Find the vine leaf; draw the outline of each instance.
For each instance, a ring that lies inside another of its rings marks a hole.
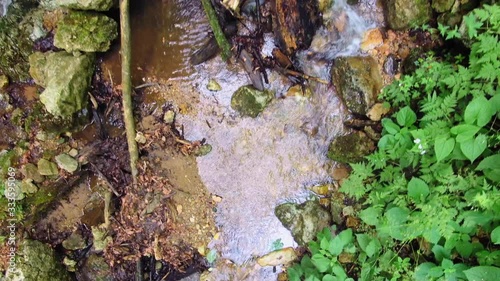
[[[450,155],[453,150],[455,146],[455,139],[451,138],[448,138],[445,136],[436,138],[434,145],[434,148],[436,156],[438,162]]]
[[[483,152],[486,149],[487,145],[487,140],[486,136],[481,134],[482,135],[478,135],[475,139],[470,139],[463,142],[460,145],[462,152],[471,162],[471,163],[475,161]]]

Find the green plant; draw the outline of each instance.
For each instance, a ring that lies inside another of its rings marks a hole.
[[[357,240],[354,247],[358,253],[353,263],[359,274],[352,270],[346,279],[357,274],[360,280],[497,280],[491,276],[500,276],[500,255],[498,246],[500,233],[500,136],[499,132],[500,102],[500,6],[484,5],[482,9],[477,9],[465,17],[466,34],[439,25],[438,29],[443,37],[450,39],[465,36],[471,43],[470,53],[464,56],[438,58],[431,54],[425,59],[419,59],[417,70],[411,75],[407,75],[385,88],[381,98],[395,110],[393,116],[382,120],[383,132],[376,152],[366,157],[366,161],[352,165],[353,170],[350,176],[342,185],[340,191],[362,203],[363,207],[357,215],[370,231],[369,235],[384,245],[373,261]],[[326,279],[320,275],[326,267],[319,268],[314,264],[317,271],[307,273],[304,268],[308,268],[307,258],[305,264],[300,265],[301,271],[294,267],[290,276],[306,277],[306,280],[347,280],[343,279]],[[336,264],[336,258],[317,251],[312,243],[310,249],[312,256],[322,254],[331,261],[326,272],[331,272],[332,262]],[[397,250],[405,247],[413,250],[403,255]],[[385,254],[390,256],[390,263],[383,264]],[[414,249],[408,245],[420,245]],[[318,279],[307,279],[309,275]]]

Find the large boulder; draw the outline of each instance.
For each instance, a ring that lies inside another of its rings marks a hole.
[[[365,115],[369,109],[375,102],[378,94],[382,87],[382,80],[377,63],[372,57],[365,57],[357,56],[355,57],[343,57],[336,59],[331,72],[334,85],[344,101],[348,109],[354,114]]]
[[[64,49],[69,52],[79,51],[88,52],[104,52],[108,50],[112,41],[118,36],[117,24],[114,20],[102,14],[84,11],[70,11],[58,24],[58,26],[54,36],[54,44],[56,47]]]
[[[246,85],[248,86],[243,86],[236,90],[232,97],[231,102],[231,107],[238,112],[243,116],[257,117],[259,113],[263,111],[271,101],[275,95],[271,92],[266,90],[262,91],[256,89],[250,85]]]
[[[85,10],[106,11],[113,7],[115,1],[113,0],[55,0],[56,5],[63,7],[65,7],[80,10]]]
[[[64,52],[50,52],[44,53],[36,52],[29,57],[30,65],[30,72],[36,83],[46,88],[40,96],[40,101],[44,104],[47,111],[53,115],[68,119],[75,113],[86,107],[88,100],[87,91],[90,84],[94,68],[94,54],[79,54],[75,55]]]
[[[320,205],[318,201],[312,200],[313,201],[308,201],[302,204],[290,203],[285,203],[280,205],[275,208],[275,215],[280,220],[284,227],[290,230],[295,241],[300,245],[306,245],[315,238],[318,231],[330,226],[331,218],[330,214]]]
[[[53,249],[46,245],[38,241],[32,240],[26,240],[22,243],[20,251],[17,256],[16,269],[12,271],[7,270],[5,281],[68,281],[72,280],[68,272],[64,268],[61,263],[57,260]]]
[[[400,30],[407,29],[412,27],[421,25],[427,23],[431,19],[432,13],[431,5],[429,0],[415,0],[411,1],[405,0],[388,0],[383,2],[387,3],[386,4],[386,19],[388,26],[392,29],[396,30]]]
[[[331,143],[329,147],[328,154],[328,158],[335,161],[343,163],[353,163],[361,161],[364,157],[372,152],[375,148],[375,144],[364,132],[360,131],[355,132],[344,136],[336,137]]]
[[[452,7],[455,2],[455,0],[432,0],[432,8],[437,12],[441,13],[450,11]]]

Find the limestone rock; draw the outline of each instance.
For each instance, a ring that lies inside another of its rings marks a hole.
[[[112,41],[118,36],[117,23],[112,19],[102,14],[92,12],[80,11],[71,11],[60,21],[54,36],[54,44],[56,47],[64,49],[69,52],[79,51],[88,52],[104,52],[108,50]]]
[[[62,265],[56,258],[54,251],[51,247],[38,241],[32,240],[24,240],[21,246],[21,250],[17,258],[17,266],[15,271],[7,271],[5,281],[12,281],[31,280],[36,281],[70,281],[72,279]]]
[[[365,115],[370,107],[373,105],[382,87],[382,79],[378,69],[378,65],[374,59],[370,57],[364,57],[358,56],[356,57],[343,57],[336,59],[336,60],[332,69],[332,80],[337,90],[342,97],[348,109],[353,113],[361,115]]]
[[[65,52],[55,52],[41,53],[37,52],[30,56],[30,72],[36,83],[46,88],[40,96],[40,100],[45,106],[48,112],[56,116],[66,118],[70,117],[75,113],[86,107],[88,101],[87,90],[90,84],[94,68],[94,54],[79,55],[75,56]]]
[[[112,0],[55,0],[56,5],[63,7],[72,8],[72,9],[81,10],[89,10],[102,11],[106,11],[112,8],[114,1]]]
[[[390,28],[397,30],[402,30],[410,28],[414,26],[418,26],[426,23],[430,20],[432,15],[432,11],[430,3],[428,0],[416,0],[412,1],[404,0],[387,0],[389,1],[384,1],[386,5],[386,20]]]
[[[383,44],[383,37],[381,32],[378,28],[374,28],[369,30],[364,33],[360,48],[362,51],[366,51],[371,50]]]
[[[58,173],[57,165],[56,164],[45,159],[40,159],[38,162],[38,172],[42,175],[50,176],[53,175],[57,175]]]
[[[376,148],[374,143],[364,132],[358,131],[344,136],[338,137],[332,141],[329,147],[328,154],[328,158],[335,161],[343,163],[354,163],[363,160],[363,157],[367,155],[372,152]]]
[[[298,257],[293,248],[289,247],[271,252],[257,259],[257,263],[261,266],[273,266],[286,265],[297,260]]]
[[[71,173],[75,172],[78,168],[78,164],[77,160],[76,160],[67,154],[61,154],[57,156],[56,155],[55,159],[59,167],[64,170]]]
[[[283,226],[290,230],[295,241],[300,245],[305,245],[316,237],[316,233],[326,227],[330,226],[331,217],[329,213],[321,207],[318,201],[308,201],[302,204],[290,203],[281,204],[275,208],[275,214],[281,222]]]
[[[259,91],[252,86],[248,85],[239,88],[233,95],[231,101],[231,107],[238,112],[243,116],[257,117],[259,113],[263,111],[273,98],[274,96],[272,92],[268,91]]]

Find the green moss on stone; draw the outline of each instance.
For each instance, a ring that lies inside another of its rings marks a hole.
[[[397,30],[402,30],[410,28],[415,26],[419,26],[426,23],[430,20],[432,15],[432,11],[430,1],[426,0],[415,0],[411,1],[405,0],[387,0],[389,1],[384,1],[386,5],[386,20],[390,28]]]
[[[263,111],[274,97],[273,93],[269,91],[259,91],[252,86],[248,85],[239,88],[233,95],[231,101],[231,107],[235,110],[239,112],[243,116],[248,116],[253,118],[257,117],[259,113]]]
[[[373,141],[367,137],[365,133],[360,131],[347,135],[339,137],[333,140],[329,147],[328,154],[328,158],[335,161],[343,163],[353,163],[358,162],[363,160],[363,158],[374,150],[375,146]]]

